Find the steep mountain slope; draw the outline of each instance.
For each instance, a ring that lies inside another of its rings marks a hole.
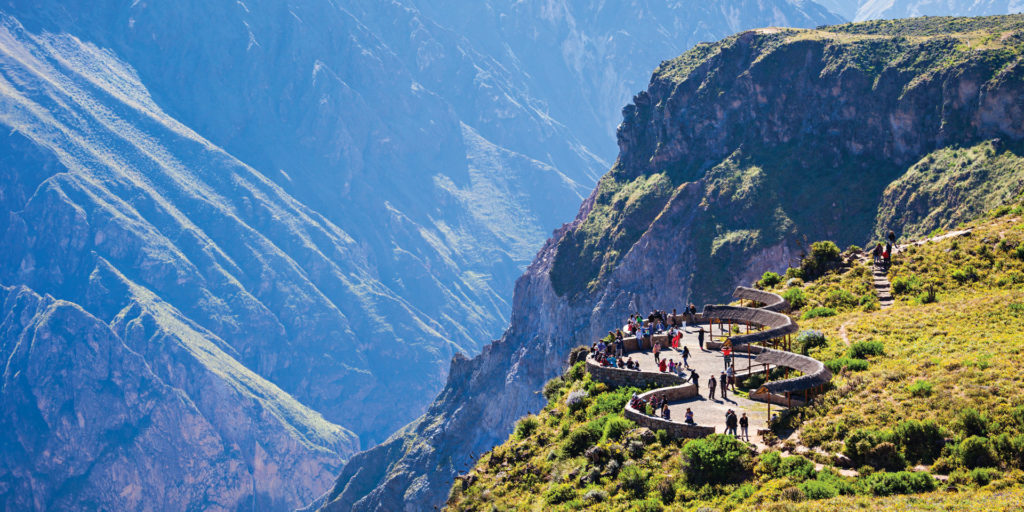
[[[479,30],[498,18],[478,16],[479,1],[450,4],[348,0],[343,2],[258,0],[245,1],[123,2],[116,0],[82,3],[47,0],[9,3],[5,8],[35,32],[67,33],[113,52],[130,65],[155,102],[173,118],[246,163],[322,221],[345,231],[346,252],[327,253],[314,272],[343,268],[344,279],[313,283],[336,307],[315,317],[326,323],[300,330],[259,329],[231,334],[213,325],[225,317],[208,309],[230,299],[174,305],[245,354],[242,362],[372,444],[417,416],[442,385],[447,361],[456,352],[476,353],[484,342],[496,338],[506,324],[512,284],[551,230],[573,215],[586,192],[609,164],[591,148],[598,143],[609,153],[610,118],[596,124],[578,111],[604,110],[608,94],[616,110],[640,76],[647,77],[657,55],[685,48],[699,37],[715,38],[750,24],[780,23],[809,26],[835,20],[820,8],[779,0],[764,2],[717,2],[699,17],[689,17],[683,9],[641,5],[634,11],[601,7],[599,17],[585,18],[585,7],[561,5],[558,16],[533,18],[548,2],[502,2],[497,10],[520,13],[514,30]],[[607,50],[604,59],[579,70],[577,57],[547,59],[550,43],[572,48],[581,39],[625,38],[625,47]],[[522,49],[512,48],[522,32],[558,34],[555,39],[535,39]],[[353,357],[338,339],[355,335],[364,349]],[[289,303],[263,304],[271,315],[287,314]],[[415,397],[401,409],[388,407],[399,396]],[[618,36],[623,27],[648,36]],[[650,61],[633,68],[634,53]],[[354,413],[367,396],[378,397]]]
[[[658,68],[648,89],[626,108],[619,132],[620,158],[582,207],[575,221],[555,233],[517,284],[511,326],[504,336],[471,360],[455,359],[446,388],[424,416],[381,446],[352,458],[324,503],[327,510],[415,507],[442,501],[445,483],[474,457],[505,438],[516,418],[543,406],[537,393],[545,381],[561,372],[564,355],[574,345],[588,342],[608,327],[608,318],[621,318],[633,310],[723,300],[734,285],[750,283],[765,270],[781,271],[797,260],[808,239],[834,239],[843,244],[868,241],[875,233],[883,191],[923,157],[959,145],[972,146],[994,138],[1018,142],[1024,135],[1020,54],[1024,17],[1014,16],[976,19],[923,19],[838,26],[820,30],[759,30],[700,46]],[[1008,175],[1023,178],[1021,168],[1011,168]],[[965,220],[953,214],[942,225]]]
[[[8,509],[145,508],[155,499],[168,508],[235,510],[244,505],[271,508],[295,507],[322,492],[338,465],[360,446],[353,433],[328,421],[252,370],[258,366],[283,383],[294,384],[310,368],[353,390],[365,359],[357,347],[347,347],[348,365],[330,362],[304,333],[322,331],[352,340],[351,327],[337,307],[343,271],[326,256],[342,263],[359,252],[342,231],[293,200],[272,183],[164,114],[155,106],[133,72],[106,52],[67,36],[30,33],[9,16],[0,16],[0,123],[8,134],[0,142],[1,211],[0,282],[20,285],[4,289],[1,346],[4,364],[0,421],[4,428],[0,499]],[[306,356],[301,373],[259,346],[289,341]]]

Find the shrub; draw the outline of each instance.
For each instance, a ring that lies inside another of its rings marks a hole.
[[[609,440],[618,440],[627,432],[635,428],[636,424],[630,420],[618,415],[612,415],[607,420],[604,427],[603,438]]]
[[[586,372],[585,365],[585,361],[579,361],[572,366],[566,373],[566,380],[569,382],[573,382],[581,380]]]
[[[825,306],[833,308],[852,308],[857,306],[860,304],[860,300],[849,291],[842,289],[836,289],[838,290],[833,290],[827,294],[823,301]]]
[[[1012,254],[1017,259],[1024,260],[1024,244],[1017,246],[1014,250]]]
[[[804,319],[808,319],[820,317],[828,317],[835,316],[837,312],[833,309],[828,307],[816,307],[804,313],[801,318]]]
[[[929,463],[937,458],[940,454],[945,441],[942,433],[937,423],[933,420],[918,421],[913,419],[899,422],[893,430],[893,441],[901,447],[907,460],[917,463]]]
[[[573,411],[580,409],[585,405],[588,394],[585,390],[576,390],[569,393],[565,402],[569,409]]]
[[[761,454],[758,458],[757,463],[754,469],[755,474],[760,477],[764,477],[775,478],[781,475],[780,471],[782,458],[778,451],[768,451]]]
[[[670,503],[675,500],[676,492],[674,484],[674,479],[670,478],[665,478],[658,482],[656,489],[661,498],[663,503]]]
[[[871,474],[866,478],[865,486],[870,493],[877,496],[885,496],[899,494],[906,494],[927,492],[935,489],[935,479],[928,473],[919,473],[904,471],[894,473],[884,472]]]
[[[898,469],[905,467],[906,463],[893,442],[893,433],[887,430],[859,429],[850,433],[845,440],[844,453],[857,465],[867,464],[877,468]]]
[[[750,455],[749,449],[743,442],[732,436],[713,434],[705,438],[690,441],[682,448],[682,457],[686,465],[686,471],[687,480],[698,485],[706,483],[722,483],[735,480],[743,475],[747,463],[749,463]]]
[[[918,276],[914,275],[909,277],[901,276],[895,277],[891,282],[892,292],[897,295],[912,295],[919,292],[923,284],[921,280]]]
[[[801,265],[802,277],[813,278],[821,275],[828,271],[838,267],[841,262],[840,250],[834,242],[830,241],[819,241],[812,244],[810,254],[802,260]]]
[[[840,373],[845,369],[854,372],[863,371],[868,369],[869,364],[867,360],[843,357],[827,361],[823,364],[833,373]]]
[[[851,254],[863,252],[863,248],[857,245],[853,244],[849,245],[845,251],[847,254]]]
[[[930,396],[933,390],[933,385],[927,380],[921,379],[917,379],[912,384],[907,387],[908,391],[914,396],[919,397],[925,397]]]
[[[993,468],[975,468],[968,475],[971,480],[978,486],[984,486],[1000,478],[1001,472]]]
[[[875,356],[884,355],[884,345],[879,341],[863,341],[853,343],[848,350],[848,357],[856,359],[863,359],[867,356]]]
[[[599,435],[595,435],[591,429],[585,428],[578,428],[575,430],[571,431],[563,442],[562,449],[564,456],[569,457],[573,457],[582,454],[584,450],[599,439]]]
[[[586,492],[583,496],[583,500],[589,503],[598,503],[603,502],[607,500],[609,496],[607,492],[601,489],[591,489]]]
[[[958,448],[959,459],[962,465],[969,468],[984,467],[990,467],[996,465],[996,455],[988,438],[974,435],[967,438],[962,441]]]
[[[543,389],[543,396],[550,402],[554,401],[560,394],[563,388],[563,381],[561,377],[556,377],[549,380],[545,385]]]
[[[821,347],[827,345],[827,340],[821,331],[813,330],[804,330],[799,333],[796,339],[798,351],[805,355],[812,349]]]
[[[575,489],[571,485],[565,484],[555,484],[545,491],[543,495],[545,502],[549,504],[558,504],[575,499],[577,494]]]
[[[621,412],[634,392],[639,392],[639,389],[634,387],[620,387],[613,391],[607,392],[594,396],[593,402],[588,408],[588,416],[598,416],[602,414]]]
[[[634,504],[630,511],[631,512],[661,512],[664,508],[661,502],[655,498],[648,498]]]
[[[757,287],[762,289],[771,288],[779,284],[782,280],[782,276],[774,272],[768,271],[763,274],[761,278],[756,284]]]
[[[955,423],[959,431],[965,436],[987,436],[989,428],[989,419],[986,415],[973,408],[967,408],[960,412]]]
[[[647,495],[649,473],[636,465],[628,465],[619,472],[618,478],[621,483],[623,488],[633,496],[637,498]]]
[[[815,471],[813,462],[801,456],[797,455],[795,456],[785,457],[781,462],[779,470],[783,476],[787,476],[796,481],[801,481],[813,478]]]
[[[998,458],[1010,467],[1024,469],[1024,434],[1011,435],[1006,432],[992,438],[992,446]]]
[[[780,295],[789,302],[793,310],[798,310],[803,308],[807,303],[806,295],[801,288],[789,288]]]
[[[803,279],[804,275],[803,271],[799,268],[790,267],[786,271],[784,277],[788,279]]]
[[[800,484],[799,487],[806,497],[806,498],[814,500],[825,499],[836,497],[839,493],[838,491],[834,486],[827,482],[814,480],[810,480]]]
[[[949,276],[960,284],[964,284],[968,282],[977,281],[979,277],[977,270],[971,265],[967,265],[967,266],[953,270]]]
[[[518,422],[515,428],[515,435],[517,439],[525,439],[534,433],[537,429],[539,425],[539,421],[537,417],[533,415],[529,415]]]

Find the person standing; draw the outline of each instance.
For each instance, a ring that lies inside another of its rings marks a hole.
[[[735,436],[737,435],[736,429],[737,425],[737,418],[734,411],[730,409],[726,414],[726,428],[725,433]]]
[[[699,389],[700,377],[698,373],[694,370],[693,370],[690,377],[691,382],[695,385],[697,394],[699,397]]]
[[[702,351],[704,350],[704,331],[703,327],[700,327],[698,334],[698,342],[699,346]]]
[[[749,441],[749,435],[748,431],[749,421],[745,412],[743,412],[739,420],[739,425],[741,430],[742,436],[746,441]]]
[[[709,379],[708,383],[709,391],[709,398],[714,400],[715,391],[717,384],[716,378],[712,375]]]
[[[727,391],[728,385],[727,377],[724,371],[720,375],[720,394],[722,399],[725,400]]]
[[[682,354],[683,362],[684,366],[689,369],[688,360],[689,356],[690,358],[690,352],[688,346],[684,346]]]

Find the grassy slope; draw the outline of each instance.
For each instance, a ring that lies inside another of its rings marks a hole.
[[[880,311],[876,302],[865,298],[871,276],[866,266],[856,264],[804,284],[800,279],[785,279],[775,287],[779,292],[799,287],[807,302],[795,316],[817,307],[832,307],[836,315],[800,320],[801,328],[822,330],[828,343],[808,351],[813,356],[828,361],[847,355],[851,347],[838,335],[842,327],[854,346],[880,341],[885,355],[866,356],[867,370],[838,372],[832,390],[800,414],[787,418],[778,429],[783,435],[796,429],[777,449],[792,450],[797,443],[822,450],[811,457],[827,465],[837,461],[832,454],[847,453],[861,470],[860,478],[842,478],[828,470],[815,473],[803,456],[784,457],[780,468],[773,465],[775,455],[736,455],[733,481],[710,486],[695,480],[694,442],[642,439],[641,431],[627,431],[617,439],[608,424],[622,421],[617,414],[630,390],[609,391],[576,367],[546,386],[550,404],[536,416],[525,419],[507,442],[481,458],[467,476],[456,482],[448,506],[454,510],[573,510],[582,507],[605,510],[692,510],[705,505],[724,510],[830,510],[850,508],[984,510],[1015,509],[1024,501],[1024,398],[1019,396],[1022,379],[1019,369],[1024,360],[1019,344],[1024,328],[1024,226],[1019,207],[974,223],[971,235],[915,247],[896,260],[889,274],[898,293],[895,307]],[[959,492],[939,491],[891,495],[877,480],[916,463],[949,476],[949,485]],[[596,445],[609,452],[600,460],[567,449],[574,440],[583,448]],[[934,421],[933,431],[913,438],[905,420]],[[565,403],[571,390],[589,391],[581,406],[573,412]],[[635,466],[648,485],[631,491],[628,466]],[[936,301],[928,302],[928,286],[935,290]]]

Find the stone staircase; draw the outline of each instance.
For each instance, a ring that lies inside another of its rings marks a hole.
[[[894,302],[891,289],[891,285],[887,278],[887,266],[876,264],[873,267],[873,284],[875,292],[878,298],[881,309],[885,309],[891,307]]]

